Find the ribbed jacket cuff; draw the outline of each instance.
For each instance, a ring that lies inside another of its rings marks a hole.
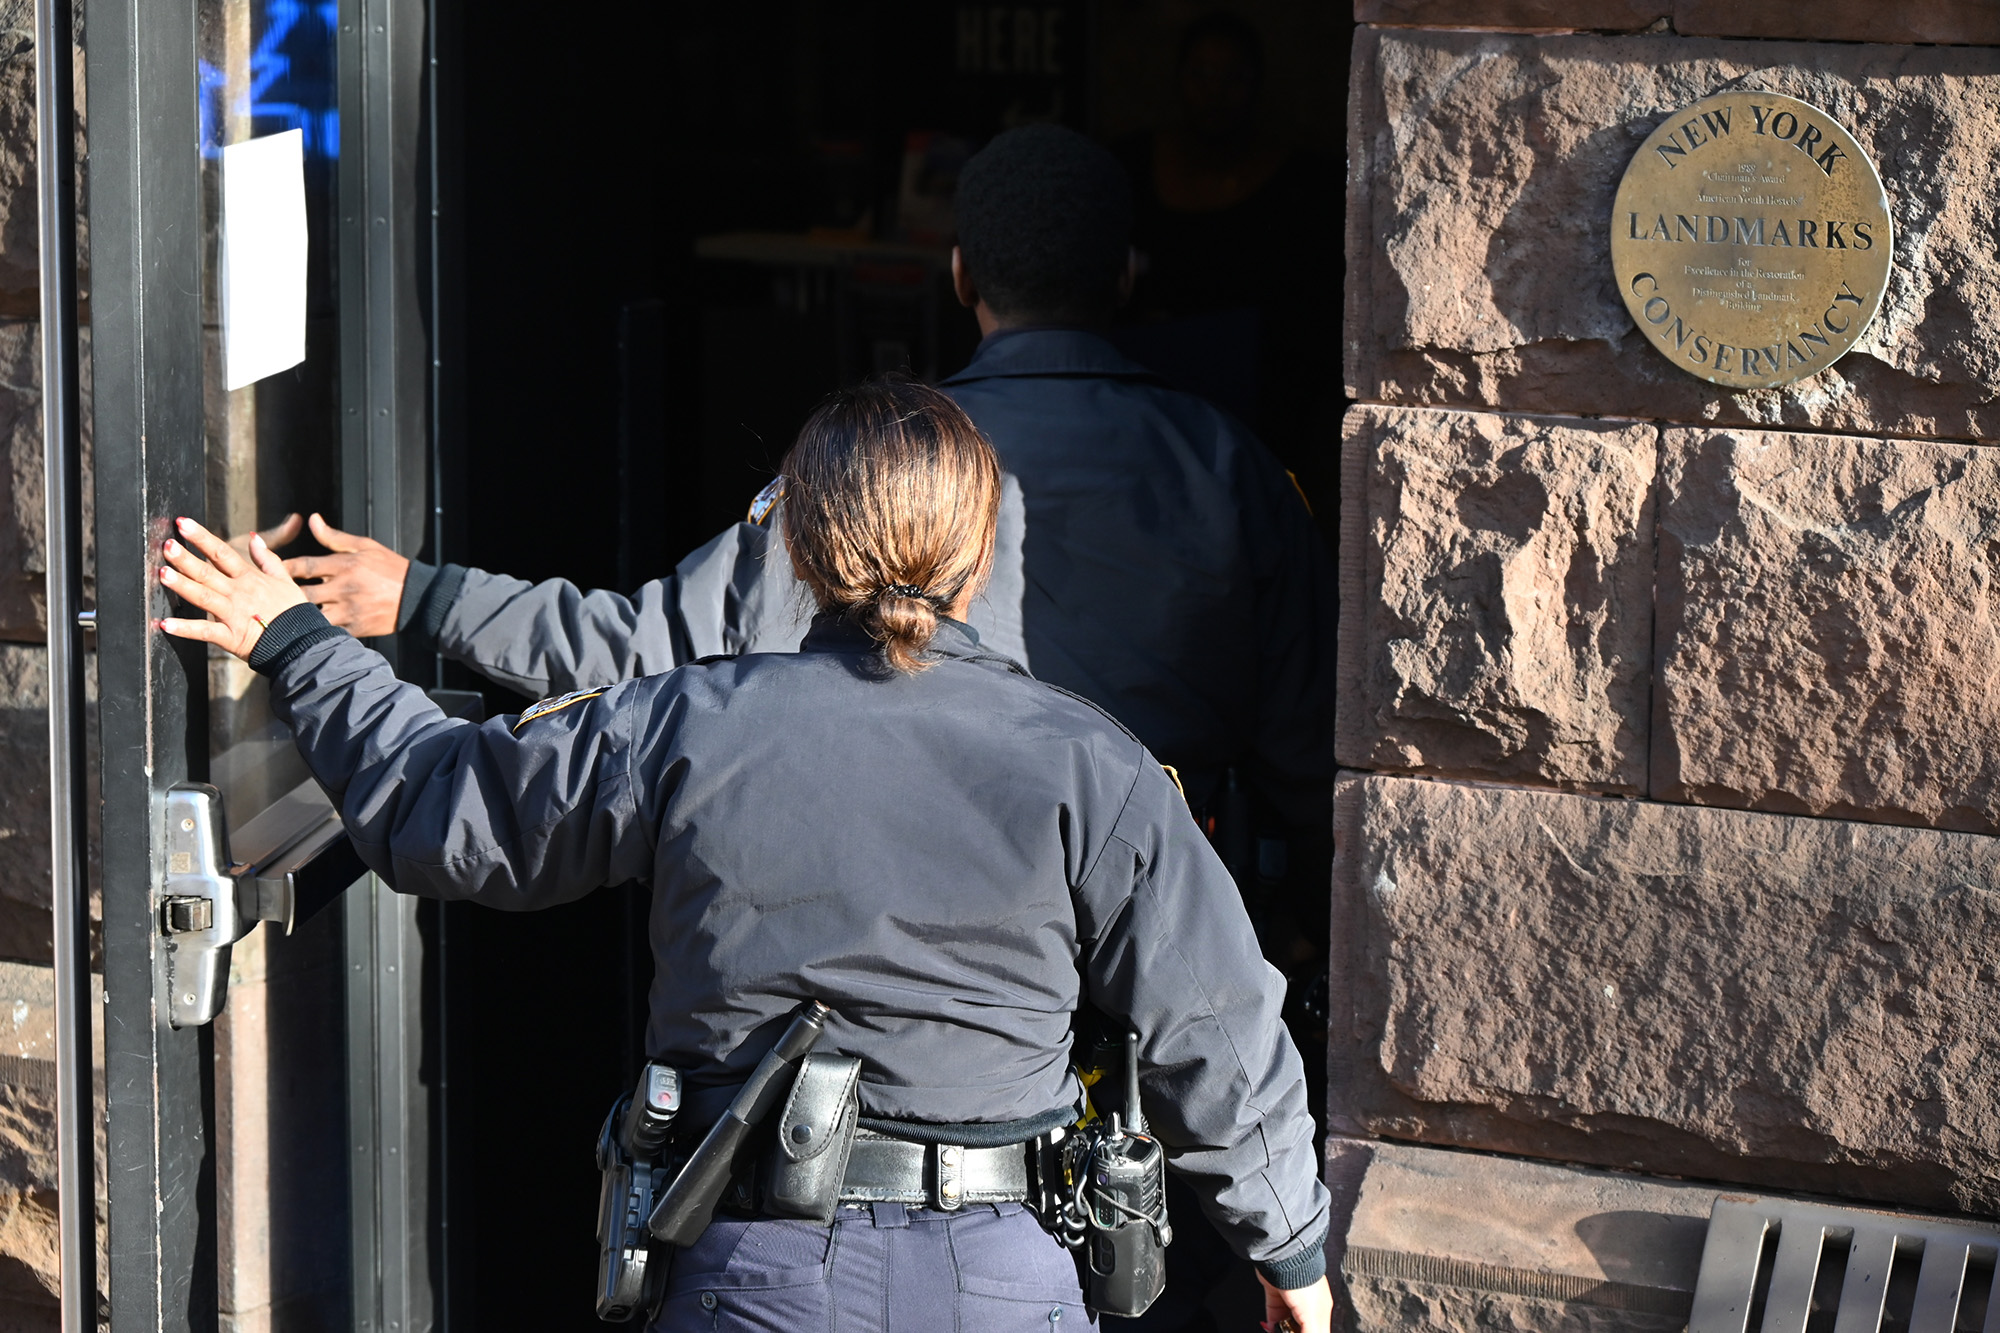
[[[408,564],[400,596],[395,628],[400,633],[408,629],[426,592],[438,573],[437,567],[412,559]]]
[[[1289,1291],[1310,1286],[1326,1275],[1325,1231],[1317,1238],[1297,1252],[1283,1259],[1261,1262],[1256,1265],[1258,1272],[1277,1289]]]
[[[397,630],[415,635],[419,652],[435,652],[444,622],[461,591],[466,572],[464,567],[452,564],[436,567],[412,560],[409,565],[398,610]]]
[[[336,637],[345,637],[346,632],[331,625],[316,605],[302,603],[289,608],[271,620],[248,656],[247,663],[255,672],[272,677],[312,645]]]

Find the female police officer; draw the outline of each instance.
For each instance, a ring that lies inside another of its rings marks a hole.
[[[1281,981],[1262,959],[1229,876],[1201,837],[1170,777],[1116,721],[982,649],[960,620],[991,564],[1001,474],[990,448],[950,399],[923,386],[889,381],[836,396],[809,421],[785,463],[785,545],[820,609],[798,653],[710,660],[610,688],[567,695],[482,726],[448,719],[374,653],[324,621],[257,540],[247,560],[188,519],[166,546],[165,586],[212,618],[163,620],[165,632],[219,644],[271,678],[271,698],[367,863],[400,891],[528,910],[636,879],[653,885],[650,1054],[685,1073],[692,1112],[705,1094],[741,1082],[802,999],[831,1006],[822,1049],[859,1059],[861,1126],[886,1138],[1003,1155],[1074,1116],[1079,1091],[1070,1068],[1071,1023],[1084,999],[1136,1034],[1150,1126],[1224,1235],[1259,1268],[1271,1319],[1326,1330],[1332,1309],[1322,1255],[1329,1201],[1317,1178],[1300,1061],[1280,1021]],[[673,1261],[657,1328],[1046,1328],[1085,1314],[1073,1264],[1032,1214],[1001,1192],[999,1201],[847,1202],[832,1224],[724,1215]]]

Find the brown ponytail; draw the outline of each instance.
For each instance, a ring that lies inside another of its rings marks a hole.
[[[940,617],[983,586],[990,571],[1000,489],[1000,468],[990,446],[955,402],[935,389],[890,376],[837,393],[811,416],[784,462],[784,536],[796,570],[822,609],[841,612],[883,644],[888,664],[902,674],[921,671],[928,665],[921,656],[936,631]]]

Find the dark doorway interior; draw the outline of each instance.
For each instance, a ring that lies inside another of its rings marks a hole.
[[[1176,70],[1187,25],[1209,7],[1176,0],[1050,0],[1031,6],[904,0],[763,0],[717,7],[606,1],[564,28],[521,0],[436,0],[442,557],[488,569],[631,591],[743,513],[812,404],[845,379],[897,365],[937,377],[964,364],[978,333],[945,287],[949,179],[958,160],[1007,124],[1052,117],[1115,143],[1140,176],[1156,161],[1148,131],[1184,116]],[[524,918],[463,906],[425,907],[432,1004],[426,1066],[446,1095],[433,1180],[443,1228],[443,1327],[593,1330],[595,1134],[606,1107],[638,1066],[647,979],[644,890],[626,887]],[[1323,0],[1249,0],[1231,6],[1261,38],[1266,69],[1258,114],[1268,141],[1284,144],[1283,246],[1299,252],[1291,304],[1244,340],[1243,295],[1277,270],[1220,278],[1220,294],[1136,302],[1127,348],[1172,377],[1232,367],[1213,395],[1257,421],[1327,520],[1336,514],[1341,117],[1350,22]],[[1278,249],[1254,218],[1210,243],[1199,218],[1192,238],[1170,235],[1184,275],[1210,273],[1201,245]],[[484,690],[490,711],[516,711],[523,702],[452,666],[444,684]],[[1244,377],[1272,373],[1254,350],[1261,335],[1286,381],[1243,399]]]

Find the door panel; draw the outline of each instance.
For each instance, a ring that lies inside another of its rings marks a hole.
[[[338,0],[340,37],[339,96],[343,115],[339,223],[341,495],[346,524],[409,556],[420,554],[434,529],[428,496],[434,461],[428,394],[433,364],[424,316],[429,270],[428,154],[424,149],[427,16],[424,0]],[[352,1180],[351,1236],[354,1327],[394,1333],[425,1333],[433,1324],[432,1257],[438,1247],[430,1194],[433,1096],[424,1071],[423,983],[426,964],[416,904],[371,877],[347,894],[341,906],[348,950],[345,1002],[348,1129]],[[436,684],[436,660],[405,661],[390,640],[375,643],[408,679]]]
[[[168,640],[151,627],[167,606],[156,576],[168,516],[200,511],[204,500],[200,208],[193,9],[174,0],[93,1],[86,23],[92,217],[91,290],[102,759],[106,1091],[109,1122],[109,1272],[114,1330],[211,1328],[215,1311],[214,1179],[209,1148],[212,1034],[205,1029],[174,1030],[164,1012],[165,941],[156,924],[156,895],[164,857],[160,794],[175,783],[207,777],[207,663],[199,645]]]
[[[340,499],[340,394],[338,21],[335,6],[294,0],[196,0],[204,248],[205,512],[208,526],[236,537],[272,526],[294,511],[344,521]],[[290,934],[268,924],[235,945],[228,1001],[214,1032],[219,1315],[239,1327],[332,1329],[353,1326],[349,1215],[358,1174],[348,1160],[345,931],[338,910],[303,919]],[[295,130],[301,133],[308,242],[305,362],[232,391],[224,386],[219,291],[223,151],[227,146]],[[287,731],[270,713],[267,683],[229,655],[213,649],[207,658],[209,780],[222,792],[236,860],[251,861],[274,838],[255,834],[296,805],[307,821],[326,814],[305,768]]]
[[[339,514],[339,308],[336,264],[339,131],[336,82],[337,28],[333,7],[296,0],[196,0],[204,253],[205,520],[213,529],[238,537],[277,523],[289,512]],[[222,227],[220,182],[224,147],[291,130],[302,131],[308,248],[306,361],[234,391],[224,389],[217,254]],[[271,717],[265,683],[234,657],[213,649],[208,659],[210,780],[222,791],[232,827],[238,829],[308,777],[286,730]]]
[[[236,662],[151,628],[171,608],[157,581],[159,546],[179,513],[239,536],[299,509],[416,554],[427,516],[427,352],[417,265],[422,0],[87,0],[94,388],[104,823],[104,942],[112,1322],[115,1330],[218,1327],[428,1329],[427,1093],[420,1081],[422,959],[411,905],[368,876],[289,937],[269,923],[235,947],[232,995],[217,1025],[176,1029],[169,1021],[162,885],[172,863],[165,793],[189,781],[215,784],[232,831],[282,815],[308,774],[270,712],[266,685]],[[296,128],[304,133],[309,242],[306,361],[234,392],[223,390],[215,277],[222,148]]]

